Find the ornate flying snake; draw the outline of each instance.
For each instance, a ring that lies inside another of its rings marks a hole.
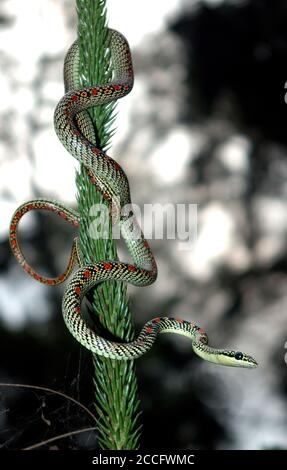
[[[154,318],[145,324],[136,340],[126,343],[110,341],[96,334],[83,319],[81,312],[81,302],[86,293],[97,283],[109,280],[124,281],[136,286],[146,286],[154,282],[157,276],[157,266],[151,250],[141,231],[131,210],[131,202],[129,185],[127,177],[119,164],[96,146],[95,132],[87,109],[94,106],[105,104],[129,94],[133,86],[133,66],[128,42],[119,32],[109,29],[109,36],[111,56],[114,69],[114,77],[111,83],[81,88],[79,81],[79,49],[76,41],[70,48],[65,58],[64,69],[65,94],[56,107],[54,117],[54,125],[58,138],[71,155],[84,165],[91,182],[114,207],[112,213],[120,227],[121,233],[133,261],[133,264],[110,260],[84,265],[81,261],[76,239],[73,244],[68,265],[64,273],[56,278],[47,278],[38,274],[27,262],[20,248],[17,234],[18,224],[23,215],[32,210],[44,209],[55,213],[76,227],[80,224],[79,214],[56,201],[43,199],[32,200],[20,206],[13,215],[10,227],[10,244],[14,255],[25,271],[38,281],[48,285],[57,285],[65,281],[71,274],[73,267],[77,263],[81,266],[71,277],[64,292],[62,306],[63,318],[71,334],[85,347],[95,353],[112,359],[125,360],[138,358],[149,350],[160,333],[175,333],[190,338],[192,347],[195,353],[206,361],[229,366],[252,368],[257,367],[257,362],[250,356],[242,352],[228,349],[217,349],[209,347],[206,333],[193,322],[175,318],[163,317]],[[136,228],[137,237],[132,236],[131,227]]]

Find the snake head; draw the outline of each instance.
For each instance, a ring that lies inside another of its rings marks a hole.
[[[252,357],[240,351],[227,350],[223,350],[220,354],[221,358],[219,362],[220,364],[229,366],[234,367],[255,368],[259,366],[256,360]]]

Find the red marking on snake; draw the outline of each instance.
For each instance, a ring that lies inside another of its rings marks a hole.
[[[81,288],[80,287],[76,287],[74,290],[77,295],[80,295],[81,291]]]
[[[55,283],[56,282],[52,279],[47,279],[46,282],[47,285],[54,285]]]
[[[180,319],[176,319],[178,323],[184,323],[184,320]]]
[[[73,100],[71,101],[77,101],[78,100],[78,96],[76,95],[72,95],[71,99]]]
[[[93,94],[91,95],[95,95],[94,96],[98,94],[98,92],[97,88],[92,88],[91,93]]]
[[[121,90],[122,86],[121,88],[121,85],[114,85],[114,90],[118,91]]]
[[[83,274],[86,279],[90,278],[91,276],[91,271],[89,270],[85,270]]]
[[[121,170],[121,166],[116,162],[114,162],[114,167],[116,171],[117,171]]]
[[[92,152],[96,154],[99,154],[100,152],[100,150],[96,147],[93,146],[92,148]]]
[[[152,323],[157,323],[161,321],[161,318],[159,317],[154,318],[152,321],[154,322]]]
[[[75,312],[78,314],[82,313],[81,312],[81,310],[79,306],[75,307]]]
[[[205,334],[205,331],[201,328],[199,328],[198,331],[198,333],[203,334]]]
[[[39,281],[43,278],[41,276],[35,273],[34,274],[33,276],[35,280]],[[47,280],[46,282],[48,283]]]
[[[151,327],[147,327],[146,329],[146,333],[150,334],[151,333],[153,332],[153,328]]]
[[[133,272],[136,271],[136,267],[132,265],[128,265],[128,270]]]
[[[113,265],[110,263],[104,263],[104,268],[105,270],[109,270],[112,269]]]
[[[10,231],[12,232],[13,230],[13,233],[16,229],[16,224],[15,226],[14,224],[10,226]]]

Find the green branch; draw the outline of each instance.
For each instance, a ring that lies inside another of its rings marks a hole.
[[[101,447],[105,449],[137,449],[140,432],[139,419],[139,402],[137,396],[137,382],[133,362],[111,360],[94,355],[94,371],[95,405],[99,419],[98,423],[99,441]],[[83,86],[108,83],[112,77],[112,71],[108,46],[106,10],[105,0],[76,0],[78,19],[78,38],[80,54],[80,79]],[[84,261],[88,263],[103,260],[113,260],[118,259],[116,245],[112,237],[111,227],[108,239],[94,239],[89,234],[89,228],[94,220],[89,211],[96,204],[107,204],[101,195],[90,182],[85,171],[82,167],[76,176],[78,209],[81,216],[81,223],[79,237],[81,250]],[[131,315],[129,311],[126,285],[120,282],[110,281],[101,284],[93,290],[93,299],[92,303],[93,311],[104,327],[119,338],[129,341],[133,339],[134,335]],[[90,112],[95,128],[97,139],[97,146],[106,151],[114,131],[113,127],[115,116],[115,103],[107,105],[94,107]]]

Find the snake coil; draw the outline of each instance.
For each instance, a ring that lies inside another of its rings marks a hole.
[[[176,333],[190,338],[194,352],[204,360],[218,364],[239,367],[255,368],[258,364],[251,356],[236,350],[210,348],[208,338],[204,331],[193,322],[167,317],[157,317],[146,323],[135,341],[128,343],[119,343],[108,340],[98,335],[86,324],[81,314],[81,301],[90,288],[97,283],[109,280],[125,281],[136,286],[147,286],[154,282],[157,276],[157,266],[150,247],[139,227],[135,217],[131,210],[131,200],[128,179],[120,165],[96,146],[93,125],[87,111],[90,107],[105,104],[125,96],[130,92],[133,86],[133,69],[131,55],[128,43],[124,37],[117,31],[110,29],[109,34],[111,56],[114,69],[114,77],[111,83],[81,88],[79,81],[79,49],[76,41],[70,48],[65,58],[64,71],[65,94],[56,107],[54,117],[54,125],[58,138],[71,155],[84,165],[91,182],[101,191],[111,206],[115,204],[116,220],[120,227],[121,233],[133,260],[132,264],[108,260],[82,266],[76,239],[73,244],[67,268],[64,273],[55,278],[48,278],[38,274],[27,262],[20,248],[17,233],[19,222],[23,215],[32,210],[42,210],[52,211],[75,227],[79,227],[80,219],[78,212],[67,208],[57,201],[42,199],[31,200],[20,206],[13,215],[10,227],[10,245],[17,260],[25,271],[36,280],[48,285],[57,285],[67,280],[76,262],[80,265],[79,269],[74,273],[68,283],[64,293],[62,305],[63,318],[71,334],[85,347],[95,353],[109,358],[121,360],[135,359],[150,350],[159,333]],[[131,224],[135,230],[131,233]],[[136,239],[132,234],[137,233]]]

